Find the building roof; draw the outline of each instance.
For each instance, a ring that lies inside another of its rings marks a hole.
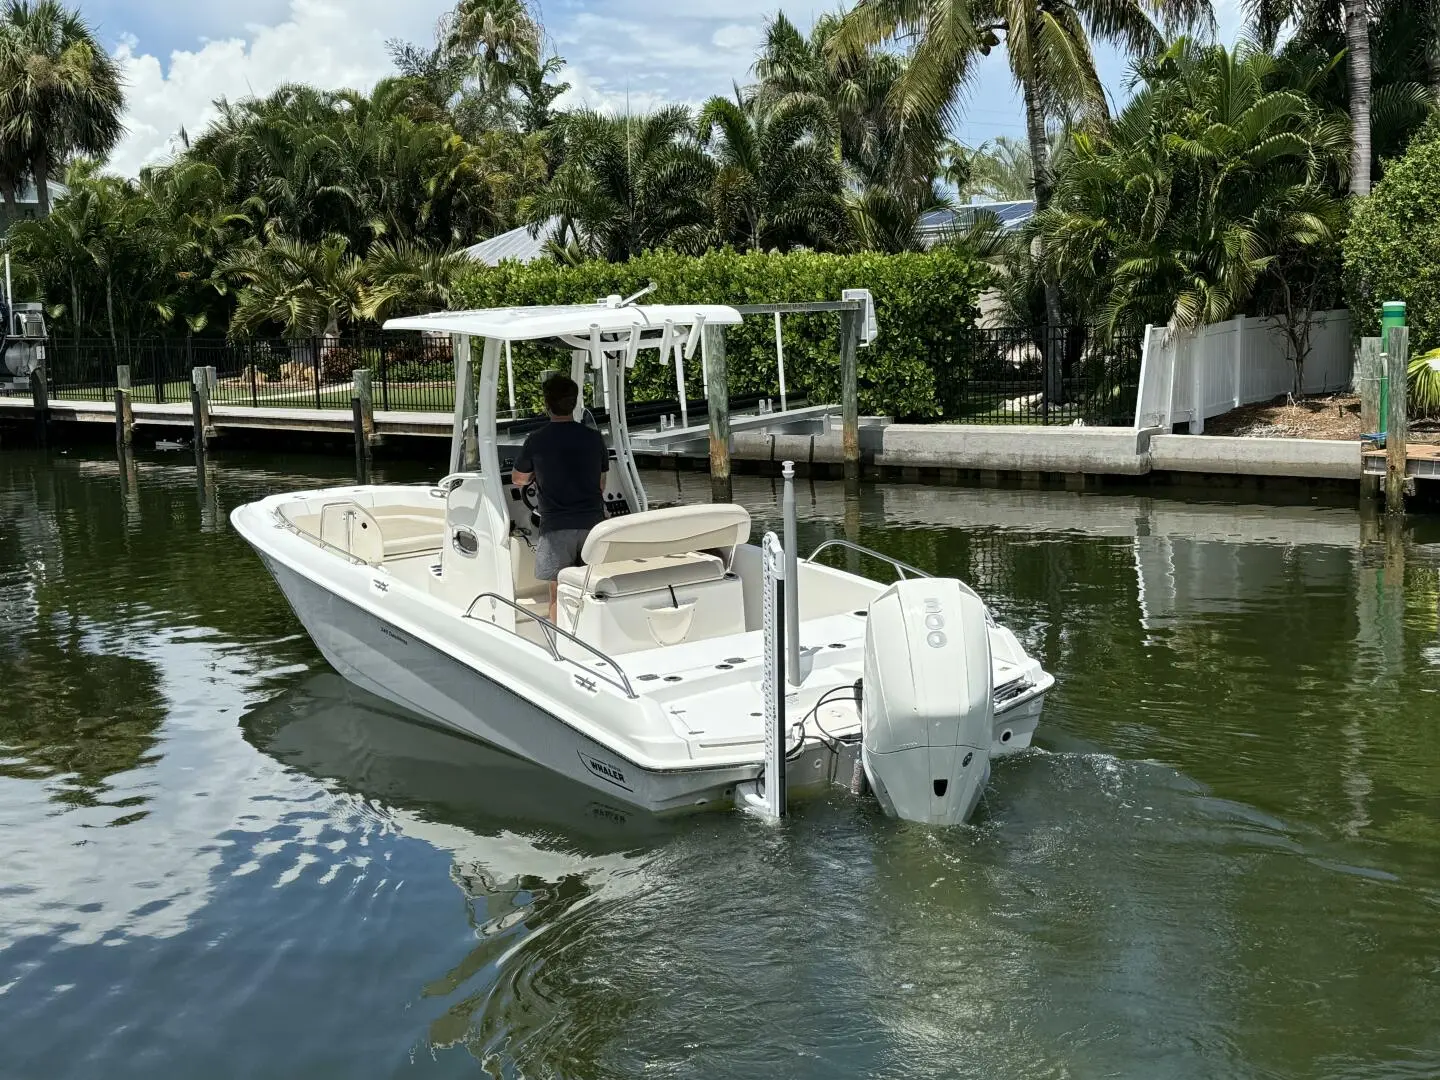
[[[608,333],[630,330],[635,327],[663,329],[668,321],[675,327],[693,326],[700,319],[711,325],[738,324],[743,318],[734,308],[721,305],[686,304],[618,306],[619,297],[593,304],[500,308],[438,313],[389,320],[383,325],[386,330],[417,330],[513,341],[534,340],[566,336],[588,338],[592,328]]]
[[[918,230],[922,241],[927,247],[942,240],[949,234],[967,229],[983,214],[991,214],[998,219],[1002,231],[1011,232],[1021,227],[1034,213],[1034,203],[1032,199],[1000,202],[975,202],[959,207],[934,210],[922,215]]]
[[[38,195],[34,182],[28,181],[17,191],[17,203],[24,204],[38,204]],[[68,194],[68,188],[63,184],[56,181],[51,181],[48,186],[51,203]]]
[[[475,261],[492,266],[507,260],[527,263],[544,257],[547,240],[558,233],[561,219],[557,216],[549,219],[542,225],[535,235],[531,235],[531,226],[521,226],[482,241],[466,249],[465,254]]]

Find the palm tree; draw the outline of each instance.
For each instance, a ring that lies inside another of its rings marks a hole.
[[[365,260],[364,271],[367,282],[364,291],[363,311],[366,317],[381,321],[397,315],[409,314],[449,307],[453,298],[453,286],[457,279],[473,265],[463,251],[447,251],[407,241],[381,241],[372,246]]]
[[[18,197],[29,177],[29,163],[28,156],[19,144],[6,141],[0,144],[0,194],[5,210],[5,219],[7,226],[18,219]]]
[[[976,194],[995,201],[1026,200],[1032,195],[1033,168],[1027,143],[1005,136],[1000,136],[973,149],[954,142],[948,142],[943,150],[946,164],[941,176],[954,185],[962,199]]]
[[[1147,83],[1108,129],[1077,132],[1053,204],[1036,215],[1032,227],[1043,240],[1050,275],[1074,283],[1073,294],[1108,329],[1168,323],[1185,329],[1228,319],[1238,311],[1286,314],[1295,326],[1336,278],[1336,240],[1343,222],[1343,206],[1333,192],[1334,176],[1344,174],[1347,125],[1315,104],[1308,86],[1272,88],[1277,66],[1271,55],[1252,47],[1201,47],[1183,38],[1142,70]]]
[[[684,106],[671,106],[640,117],[615,117],[586,109],[563,115],[556,127],[564,161],[549,184],[526,204],[526,217],[536,232],[552,217],[561,217],[561,248],[571,239],[587,257],[619,262],[648,250],[667,247],[699,251],[713,232],[713,216],[706,202],[716,166],[697,145],[690,113]]]
[[[1352,128],[1349,192],[1366,196],[1385,159],[1402,153],[1411,136],[1431,112],[1440,91],[1440,14],[1429,0],[1384,0],[1370,5],[1361,0],[1248,0],[1247,6],[1257,37],[1264,48],[1275,49],[1283,27],[1293,23],[1294,32],[1278,54],[1283,63],[1310,69],[1322,66],[1335,71],[1317,87],[1321,99],[1335,102],[1347,110]],[[1344,67],[1330,63],[1337,54],[1344,54]]]
[[[49,183],[50,173],[75,154],[102,156],[114,148],[124,130],[119,117],[123,104],[118,65],[101,47],[80,15],[53,0],[11,0],[0,26],[0,138],[26,156],[36,187],[39,213],[43,216],[50,212]]]
[[[1100,118],[1107,114],[1104,91],[1094,65],[1090,38],[1112,43],[1134,56],[1150,55],[1163,41],[1142,0],[861,0],[845,18],[832,46],[838,53],[853,53],[891,40],[913,40],[909,63],[895,89],[904,115],[933,114],[952,119],[959,89],[970,75],[975,58],[1004,41],[1009,68],[1022,94],[1032,170],[1032,190],[1038,211],[1049,203],[1053,183],[1048,151],[1047,118],[1076,112]],[[1212,18],[1209,0],[1153,0],[1151,6],[1174,24]],[[1059,325],[1063,317],[1059,287],[1053,280],[1045,288],[1046,324]],[[1046,357],[1050,385],[1060,387],[1059,357]]]
[[[807,39],[781,12],[767,25],[765,42],[753,68],[759,81],[754,93],[766,107],[787,100],[808,99],[831,111],[836,156],[846,166],[852,186],[859,190],[879,184],[910,188],[911,202],[918,191],[927,191],[939,168],[944,131],[940,115],[935,110],[903,109],[896,91],[909,66],[904,58],[881,47],[848,50],[831,47],[842,27],[841,19],[830,14],[819,17]]]
[[[542,32],[538,21],[522,0],[460,0],[457,6],[441,20],[440,35],[444,48],[452,55],[474,56],[486,71],[527,61],[538,66]]]
[[[242,283],[230,328],[231,336],[240,340],[270,325],[279,325],[288,337],[337,336],[343,323],[364,317],[366,304],[364,263],[350,251],[346,238],[337,236],[312,244],[281,238],[260,247],[242,251],[226,269]]]
[[[712,97],[702,108],[697,123],[697,140],[714,156],[717,168],[710,193],[718,240],[744,250],[786,250],[799,244],[814,248],[835,248],[842,230],[840,202],[841,171],[833,156],[829,111],[811,98],[786,98],[765,109],[754,96],[746,97],[737,89],[735,98]]]

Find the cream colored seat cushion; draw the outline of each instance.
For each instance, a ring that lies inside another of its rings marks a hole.
[[[442,547],[445,529],[444,518],[439,515],[388,515],[380,521],[385,553],[386,558],[436,551]]]
[[[750,517],[746,508],[733,504],[700,504],[665,508],[611,518],[594,527],[587,537],[580,556],[588,566],[675,554],[714,550],[722,553],[728,566],[735,547],[746,542],[750,531]]]
[[[685,553],[611,561],[588,566],[563,568],[560,572],[558,582],[579,592],[598,597],[615,597],[671,588],[677,588],[723,579],[725,571],[721,558],[704,553]]]

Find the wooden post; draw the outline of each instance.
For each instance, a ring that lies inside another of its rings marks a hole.
[[[1382,371],[1381,344],[1379,337],[1362,338],[1355,369],[1355,379],[1361,402],[1361,421],[1362,435],[1377,434],[1382,426],[1379,415],[1380,385]],[[1367,498],[1378,498],[1381,490],[1380,478],[1372,475],[1361,475],[1361,494]]]
[[[1400,514],[1404,512],[1404,497],[1406,470],[1408,421],[1407,414],[1408,385],[1407,370],[1409,355],[1407,326],[1389,328],[1386,343],[1386,368],[1390,390],[1386,442],[1387,466],[1385,488],[1385,506],[1387,514]]]
[[[845,480],[850,483],[860,479],[860,453],[858,433],[858,347],[862,327],[863,305],[856,301],[855,308],[841,312],[840,356],[841,366],[842,444]]]
[[[366,452],[368,456],[375,442],[374,406],[372,372],[367,368],[354,370],[352,376],[355,397],[361,402]]]
[[[49,409],[48,402],[48,379],[45,360],[41,358],[32,369],[30,377],[33,407],[36,423],[38,445],[45,446],[48,442]]]
[[[134,424],[131,397],[131,373],[129,365],[118,365],[117,370],[117,388],[115,394],[117,445],[123,449],[133,444],[133,428]]]
[[[364,404],[360,396],[357,394],[352,396],[352,420],[355,449],[355,465],[356,483],[363,485],[369,484],[369,471],[370,457],[365,425]]]
[[[724,330],[723,326],[706,324],[703,328],[703,370],[705,374],[709,430],[709,449],[712,503],[732,503],[728,385]]]
[[[191,391],[193,434],[197,461],[202,458],[212,431],[209,396],[209,385],[205,370],[201,368],[193,368]]]
[[[1380,398],[1379,391],[1382,374],[1381,361],[1381,340],[1377,337],[1365,337],[1361,342],[1356,365],[1356,382],[1361,401],[1361,420],[1362,434],[1377,434],[1382,427],[1379,415]]]

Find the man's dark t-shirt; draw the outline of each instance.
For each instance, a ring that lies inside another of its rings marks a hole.
[[[589,529],[605,519],[601,477],[608,469],[608,454],[602,435],[591,427],[572,421],[551,421],[528,436],[514,465],[517,471],[534,474],[539,491],[540,531],[544,533],[565,529]]]

